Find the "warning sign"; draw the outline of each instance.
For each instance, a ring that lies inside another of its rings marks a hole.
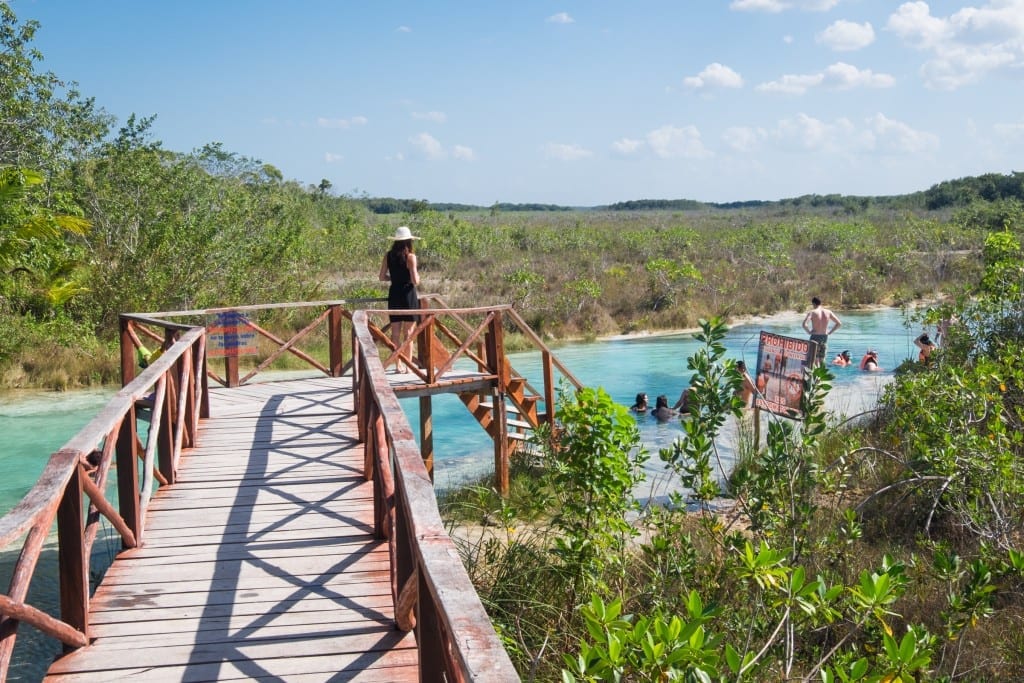
[[[805,373],[809,372],[816,350],[816,344],[805,339],[792,338],[761,331],[760,336],[756,382],[757,392],[754,403],[756,408],[794,419],[802,419],[803,415],[800,405],[806,383]]]
[[[207,356],[211,358],[253,355],[257,354],[256,341],[257,333],[244,315],[237,311],[224,311],[213,316],[213,320],[207,326]]]

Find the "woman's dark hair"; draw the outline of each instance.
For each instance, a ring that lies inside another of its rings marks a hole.
[[[638,393],[636,396],[635,403],[637,404],[646,403],[647,399],[647,395],[644,393]]]
[[[656,400],[656,408],[668,408],[668,400],[666,395],[659,395]]]
[[[413,251],[413,240],[409,239],[410,240],[397,240],[393,242],[390,251],[397,253],[408,253]]]

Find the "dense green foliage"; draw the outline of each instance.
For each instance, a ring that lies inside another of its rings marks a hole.
[[[525,679],[574,681],[761,680],[886,681],[1017,680],[1023,675],[1024,647],[1017,624],[1024,613],[1024,557],[1021,524],[1024,513],[1024,374],[1018,360],[1024,345],[1024,262],[1017,233],[1003,232],[986,239],[985,272],[959,302],[931,309],[923,316],[928,325],[945,320],[942,349],[927,362],[907,362],[889,388],[876,419],[853,430],[823,409],[831,378],[826,368],[818,368],[806,379],[800,423],[771,419],[763,446],[746,446],[746,457],[726,482],[715,479],[717,440],[730,419],[749,437],[749,419],[733,396],[740,380],[721,343],[726,327],[716,319],[701,325],[702,348],[689,359],[696,412],[677,442],[659,454],[680,485],[666,506],[649,507],[633,519],[622,504],[623,486],[647,457],[628,436],[621,406],[604,406],[595,418],[595,392],[589,389],[559,403],[560,441],[518,481],[522,490],[499,502],[504,531],[463,544],[471,574]],[[486,510],[489,498],[481,493],[470,503]],[[466,498],[452,518],[466,518]],[[579,451],[601,454],[588,462]],[[588,550],[569,554],[564,547]]]

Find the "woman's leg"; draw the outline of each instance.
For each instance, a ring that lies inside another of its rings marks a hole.
[[[391,340],[397,349],[405,340],[406,335],[405,330],[406,322],[402,321],[395,321],[391,323]],[[395,362],[396,371],[401,372],[405,372],[406,370],[404,362],[400,359]]]

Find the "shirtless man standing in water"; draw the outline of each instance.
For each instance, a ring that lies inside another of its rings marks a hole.
[[[816,296],[811,299],[813,307],[806,315],[803,321],[803,327],[810,336],[810,340],[817,343],[817,351],[813,366],[817,366],[823,363],[826,357],[828,337],[838,329],[842,324],[839,318],[830,310],[823,307],[820,299]],[[830,322],[835,323],[829,328]]]

